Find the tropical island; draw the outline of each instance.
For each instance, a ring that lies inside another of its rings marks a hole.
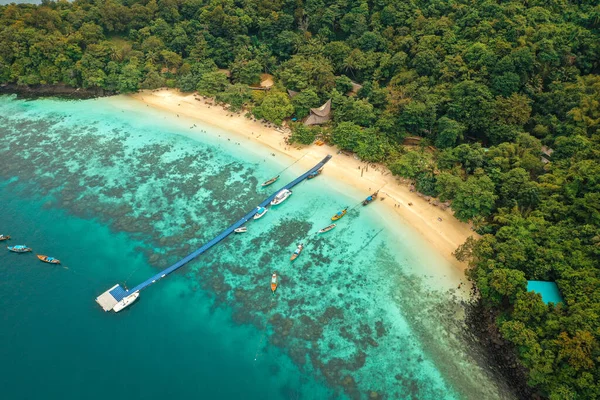
[[[331,2],[205,2],[196,0],[102,1],[81,0],[0,6],[0,92],[51,92],[93,96],[167,87],[215,99],[232,113],[243,112],[250,117],[291,128],[290,142],[308,145],[318,139],[352,153],[365,162],[384,164],[394,175],[411,181],[415,191],[450,206],[459,221],[470,222],[480,237],[469,239],[454,252],[459,260],[470,263],[467,274],[476,288],[475,297],[489,321],[489,335],[508,344],[521,363],[528,385],[543,397],[554,399],[592,399],[600,397],[600,132],[600,8],[593,2],[476,2]],[[528,281],[555,282],[563,300],[546,303],[538,293],[528,290]]]

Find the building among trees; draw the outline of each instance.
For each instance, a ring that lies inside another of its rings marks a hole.
[[[331,119],[331,99],[328,100],[321,106],[317,108],[311,108],[310,113],[308,117],[304,123],[305,126],[319,125],[323,124],[327,122]]]

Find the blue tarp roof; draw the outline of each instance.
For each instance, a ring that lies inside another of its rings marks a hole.
[[[541,294],[543,301],[547,304],[551,302],[556,304],[564,301],[555,282],[539,281],[528,281],[527,288],[528,291],[532,291]]]

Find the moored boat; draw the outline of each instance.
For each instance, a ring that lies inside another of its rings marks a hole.
[[[276,273],[273,273],[271,281],[271,289],[274,295],[277,289],[278,285],[278,277]]]
[[[291,261],[293,261],[299,256],[302,251],[304,247],[303,244],[299,244],[294,252],[290,258]]]
[[[265,215],[267,213],[268,209],[264,207],[257,207],[257,213],[255,214],[253,218],[256,219],[258,219]]]
[[[39,260],[46,263],[56,264],[60,264],[60,260],[59,260],[55,258],[44,255],[36,255]]]
[[[32,250],[25,245],[17,245],[13,246],[7,246],[7,249],[12,252],[21,253],[31,252]]]
[[[277,194],[271,202],[270,204],[272,205],[276,205],[280,204],[288,198],[292,193],[292,191],[287,189],[283,189],[278,193]]]
[[[365,206],[367,205],[376,199],[378,195],[378,191],[374,193],[366,198],[362,203],[363,206]]]
[[[276,175],[278,176],[274,177],[267,181],[262,184],[263,188],[265,186],[268,186],[272,184],[278,180],[280,176],[281,175]]]
[[[345,214],[346,216],[347,210],[347,206],[346,208],[339,212],[334,215],[331,219],[333,221],[334,221],[341,219]]]
[[[139,292],[136,291],[136,292],[132,294],[125,297],[116,304],[113,308],[113,312],[118,312],[122,310],[130,305],[134,302],[136,301],[139,296]]]
[[[5,235],[0,234],[0,241],[3,241],[11,239],[12,238],[8,235],[5,236]]]
[[[336,224],[332,224],[328,226],[320,230],[319,229],[319,233],[324,233],[329,231],[335,228],[336,226]]]
[[[319,169],[318,170],[313,172],[307,176],[307,179],[312,179],[316,177],[322,173],[323,169],[323,167]]]
[[[243,233],[247,232],[247,227],[240,227],[233,230],[235,231],[233,232],[238,233]]]

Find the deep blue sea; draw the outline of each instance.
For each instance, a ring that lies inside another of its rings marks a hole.
[[[0,251],[0,388],[5,399],[101,399],[119,397],[142,399],[184,398],[253,399],[481,399],[512,398],[505,384],[495,378],[462,324],[463,305],[443,277],[430,274],[444,263],[408,227],[390,223],[375,205],[353,208],[332,233],[316,235],[343,206],[359,204],[365,194],[337,185],[324,175],[297,186],[291,198],[259,220],[250,223],[246,234],[232,236],[180,270],[141,292],[140,300],[119,314],[103,312],[93,299],[116,283],[131,287],[193,251],[258,204],[276,187],[266,190],[259,183],[282,171],[281,185],[301,174],[304,170],[258,146],[240,145],[228,133],[152,110],[124,97],[82,101],[24,100],[5,95],[0,98],[0,232],[13,238],[7,245],[24,244],[34,249],[29,255]],[[275,297],[269,292],[270,275],[277,270],[282,281]],[[34,254],[46,254],[61,259],[62,266],[40,263]],[[288,259],[299,241],[307,246],[293,265]]]

